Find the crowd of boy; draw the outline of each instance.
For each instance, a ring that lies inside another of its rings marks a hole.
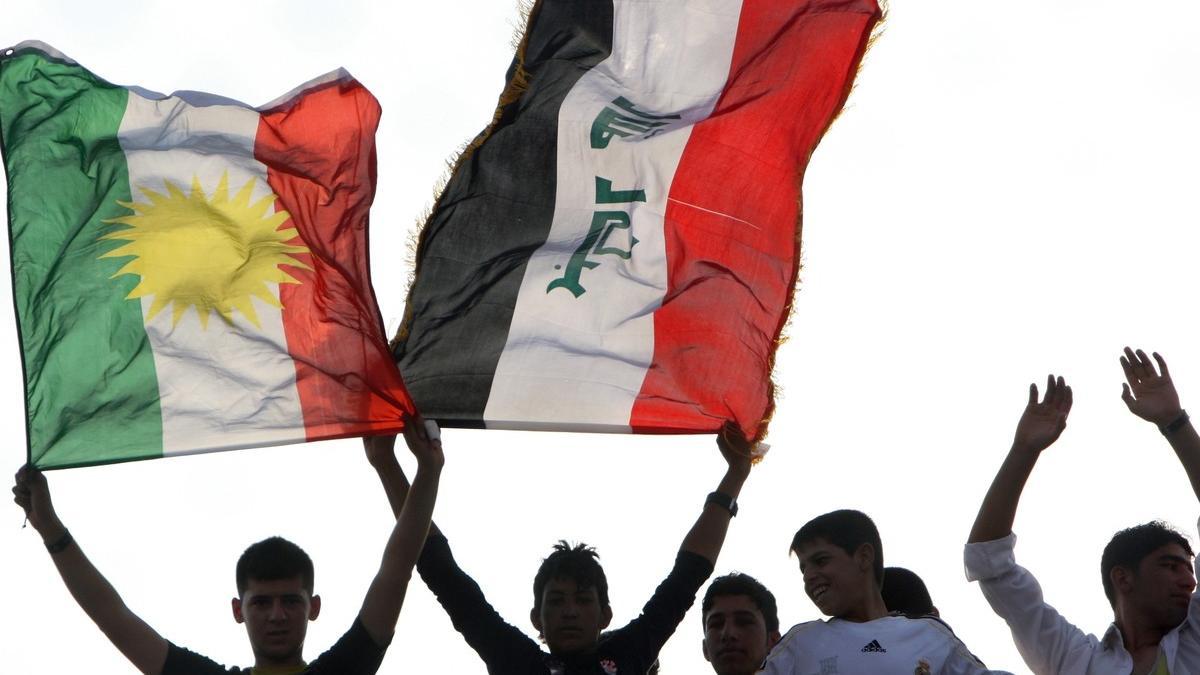
[[[277,537],[250,545],[237,564],[233,618],[246,627],[255,666],[228,669],[167,640],[132,612],[84,554],[54,510],[45,478],[27,466],[18,471],[13,491],[72,596],[118,650],[142,673],[172,675],[235,673],[371,674],[377,671],[391,638],[414,568],[491,675],[628,675],[658,672],[657,658],[713,570],[750,467],[750,444],[730,425],[717,438],[727,469],[682,541],[673,567],[631,623],[612,630],[607,579],[593,548],[559,542],[536,573],[529,620],[541,644],[504,620],[453,557],[448,539],[431,521],[444,456],[436,426],[412,416],[403,434],[418,467],[410,485],[394,453],[395,437],[365,438],[367,458],[378,474],[396,519],[378,571],[351,627],[338,642],[310,663],[302,657],[306,627],[321,611],[311,561],[297,545]],[[1115,614],[1113,624],[1101,638],[1083,633],[1044,601],[1036,578],[1015,562],[1013,524],[1020,495],[1040,455],[1062,434],[1072,403],[1072,390],[1061,377],[1050,376],[1043,397],[1033,384],[1010,449],[983,501],[964,552],[967,575],[1010,628],[1017,648],[1029,669],[1038,674],[1200,674],[1200,623],[1192,549],[1184,535],[1157,521],[1118,531],[1101,555],[1102,586]],[[880,534],[869,517],[855,510],[836,510],[813,519],[798,529],[790,543],[808,596],[826,618],[800,623],[781,635],[775,596],[755,578],[739,572],[714,578],[702,597],[703,653],[717,675],[786,675],[984,673],[989,672],[942,620],[921,578],[904,568],[885,568]],[[1158,427],[1181,462],[1196,495],[1200,499],[1200,438],[1183,408],[1163,357],[1126,348],[1119,361],[1126,377],[1122,397],[1131,412]]]

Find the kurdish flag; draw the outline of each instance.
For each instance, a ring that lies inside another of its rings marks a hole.
[[[6,174],[14,293],[25,375],[29,461],[44,469],[398,431],[411,402],[389,354],[367,267],[367,218],[375,183],[374,134],[381,110],[373,96],[344,71],[331,72],[258,109],[210,95],[186,92],[165,96],[107,83],[45,44],[30,41],[0,52],[0,137]]]
[[[425,414],[444,424],[507,428],[669,433],[715,431],[726,420],[735,420],[747,437],[761,437],[773,407],[770,372],[798,272],[800,188],[807,160],[844,102],[881,10],[874,0],[539,0],[532,10],[492,123],[465,152],[421,233],[406,319],[392,349],[415,401]]]

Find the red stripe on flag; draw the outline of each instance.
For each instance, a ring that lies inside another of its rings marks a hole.
[[[845,99],[879,9],[872,0],[812,0],[802,3],[773,0],[744,0],[727,84],[712,115],[694,127],[671,186],[665,217],[668,286],[662,306],[655,314],[655,355],[631,414],[631,426],[640,433],[719,428],[725,420],[734,420],[748,437],[754,437],[773,406],[770,376],[776,346],[798,271],[800,186],[807,159]]]
[[[285,268],[300,284],[280,284],[283,321],[289,352],[295,360],[297,384],[308,440],[400,431],[404,413],[414,408],[388,350],[369,274],[367,240],[368,210],[373,199],[375,183],[374,133],[381,113],[377,100],[354,80],[342,80],[315,88],[262,115],[256,140],[256,157],[268,167],[268,182],[278,198],[276,210],[287,210],[293,217],[280,228],[295,227],[310,254],[298,256],[313,269]]]

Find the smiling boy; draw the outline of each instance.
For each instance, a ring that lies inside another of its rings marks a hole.
[[[871,519],[859,511],[841,510],[821,515],[805,524],[794,536],[790,550],[797,556],[806,594],[829,619],[801,623],[789,630],[768,658],[763,672],[775,675],[809,675],[813,673],[869,674],[880,673],[989,673],[944,623],[933,617],[912,618],[889,614],[882,597],[883,557],[879,533]]]

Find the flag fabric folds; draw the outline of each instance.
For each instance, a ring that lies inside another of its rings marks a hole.
[[[188,92],[165,96],[109,84],[43,43],[28,42],[0,52],[0,137],[6,174],[14,294],[25,376],[29,461],[42,469],[398,431],[411,402],[389,353],[367,266],[367,219],[375,188],[374,135],[381,109],[372,95],[344,71],[333,72],[257,109],[212,95]]]
[[[463,154],[421,233],[404,324],[392,348],[418,408],[443,424],[505,428],[680,433],[713,431],[732,419],[748,437],[761,436],[773,408],[771,368],[798,272],[801,181],[808,158],[844,102],[880,12],[875,0],[540,0],[533,8],[493,122]]]

